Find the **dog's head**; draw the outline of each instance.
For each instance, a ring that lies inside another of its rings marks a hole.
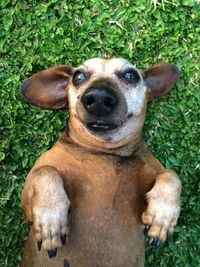
[[[71,137],[78,143],[86,146],[104,149],[116,149],[133,142],[137,143],[140,139],[145,116],[146,108],[147,103],[155,99],[166,95],[179,79],[180,74],[178,70],[174,65],[167,63],[161,63],[142,72],[126,60],[118,58],[108,60],[104,59],[94,58],[86,61],[80,67],[76,68],[68,66],[58,66],[38,73],[30,77],[22,86],[22,93],[31,104],[43,108],[51,108],[55,109],[62,108],[69,106],[70,114],[70,118],[69,125]]]

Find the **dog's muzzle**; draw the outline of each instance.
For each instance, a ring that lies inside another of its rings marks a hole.
[[[96,85],[89,88],[86,91],[83,95],[81,99],[83,106],[89,115],[91,115],[98,119],[94,122],[87,124],[88,128],[94,131],[106,131],[115,129],[117,126],[114,124],[110,123],[106,123],[102,121],[102,118],[105,118],[110,115],[114,111],[118,104],[118,98],[116,94],[113,89],[108,86],[103,85],[105,86]]]

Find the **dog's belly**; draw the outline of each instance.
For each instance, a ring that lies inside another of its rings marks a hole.
[[[96,211],[89,210],[85,214],[84,210],[80,210],[72,216],[70,223],[71,232],[69,238],[69,242],[64,249],[64,253],[71,266],[88,266],[109,267],[116,266],[120,267],[125,266],[129,267],[138,266],[143,266],[144,242],[141,224],[138,223],[133,216],[129,218],[114,208],[111,208],[105,209]]]
[[[36,246],[36,241],[31,230],[28,241],[26,243],[24,254],[22,267],[64,267],[64,261],[68,262],[70,267],[140,267],[144,266],[144,240],[141,225],[135,222],[134,217],[128,221],[124,218],[119,218],[121,214],[117,214],[117,211],[104,211],[103,215],[95,217],[86,215],[82,210],[72,216],[75,220],[70,220],[70,230],[69,241],[63,248],[59,249],[55,258],[49,259],[45,251],[38,252]],[[26,262],[26,257],[30,261]]]
[[[68,184],[68,194],[72,204],[69,220],[70,233],[69,238],[69,242],[64,249],[64,254],[66,255],[66,259],[70,262],[72,266],[89,266],[110,267],[114,266],[123,267],[143,266],[144,250],[144,244],[143,231],[141,221],[141,216],[143,208],[143,196],[140,192],[132,171],[131,178],[127,175],[126,171],[121,170],[120,172],[106,170],[106,172],[98,172],[93,169],[92,173],[92,177],[75,178],[77,191],[74,184]],[[78,194],[71,195],[69,191],[78,192]]]

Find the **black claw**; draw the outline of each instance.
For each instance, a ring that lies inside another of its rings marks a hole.
[[[148,200],[146,195],[144,198],[144,204],[147,205],[148,204]]]
[[[41,241],[37,241],[37,247],[38,251],[41,251],[42,243],[42,239]]]
[[[71,211],[71,206],[70,206],[68,211],[68,215],[70,215]]]
[[[69,263],[65,258],[64,261],[64,267],[70,267]]]
[[[167,243],[169,239],[169,233],[167,233],[165,241]]]
[[[145,236],[148,232],[151,226],[148,224],[146,224],[144,229],[143,232]]]
[[[57,248],[54,249],[48,250],[47,250],[49,258],[57,257],[56,256],[57,252]]]
[[[67,235],[61,235],[61,240],[63,245],[66,243]]]
[[[159,239],[159,238],[156,237],[152,239],[154,240],[151,241],[151,246],[154,248],[158,248],[161,242]]]

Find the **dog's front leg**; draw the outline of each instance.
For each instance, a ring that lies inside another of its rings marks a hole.
[[[146,195],[148,204],[146,209],[142,215],[142,219],[144,224],[146,225],[145,230],[149,235],[153,238],[152,245],[156,246],[160,244],[160,240],[164,242],[167,238],[168,234],[172,234],[175,225],[176,225],[177,221],[180,211],[180,200],[181,184],[179,179],[175,172],[166,169],[156,177],[155,183],[153,187]]]
[[[68,217],[68,213],[70,202],[64,189],[63,181],[58,171],[52,167],[45,166],[38,169],[32,171],[27,177],[24,189],[22,193],[22,204],[25,215],[27,221],[33,223],[33,228],[38,246],[38,250],[42,249],[47,250],[50,258],[56,256],[57,247],[61,247],[65,243],[68,232],[67,221]]]

